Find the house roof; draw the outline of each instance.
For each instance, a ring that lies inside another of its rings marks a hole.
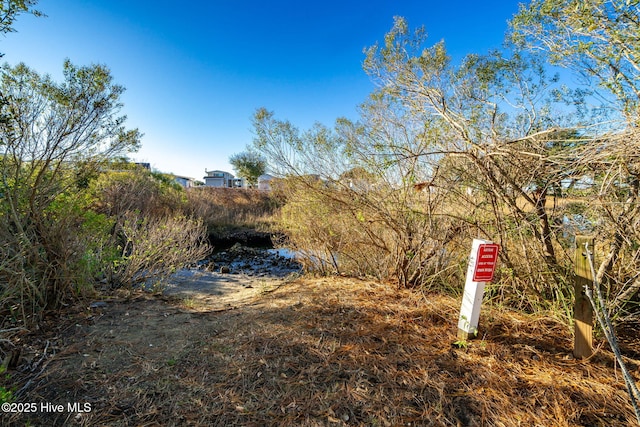
[[[223,174],[228,178],[235,178],[234,175],[228,172],[220,170],[209,170],[205,169],[206,176],[205,174],[204,178],[206,179],[207,178],[211,179],[212,178],[221,178],[212,176],[212,174],[219,173]]]
[[[172,174],[173,177],[175,178],[189,180],[194,181],[195,179],[195,178],[184,176]]]

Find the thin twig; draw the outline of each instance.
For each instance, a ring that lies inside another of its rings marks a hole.
[[[14,327],[16,328],[12,328],[4,329],[0,330],[0,334],[22,331],[27,331],[29,330],[23,327]]]
[[[44,371],[48,365],[48,363],[43,363],[42,367],[38,373],[30,378],[27,382],[21,389],[16,392],[15,396],[20,397],[25,390],[29,388],[29,387],[35,379],[39,378]],[[50,344],[50,340],[46,340],[46,345],[41,358],[33,365],[34,367],[40,365],[43,361],[47,354],[47,351]]]

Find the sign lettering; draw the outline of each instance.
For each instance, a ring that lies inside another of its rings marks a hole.
[[[479,244],[472,280],[475,282],[489,282],[493,280],[494,273],[499,251],[499,245],[491,243]]]

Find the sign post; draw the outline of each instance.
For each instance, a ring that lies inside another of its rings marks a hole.
[[[472,245],[462,301],[458,326],[458,338],[461,340],[467,340],[471,337],[477,335],[477,329],[480,313],[480,309],[486,283],[492,281],[499,252],[499,245],[486,240],[474,239]]]

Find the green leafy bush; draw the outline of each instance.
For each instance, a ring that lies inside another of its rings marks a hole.
[[[13,402],[14,398],[13,391],[12,389],[9,389],[2,385],[0,385],[0,404]],[[0,376],[3,378],[8,378],[8,375],[5,375],[6,369],[4,366],[0,365]]]

